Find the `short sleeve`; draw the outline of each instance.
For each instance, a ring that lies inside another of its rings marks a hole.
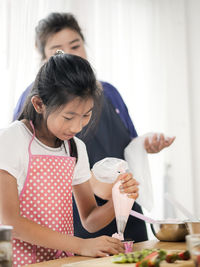
[[[112,85],[106,82],[101,82],[104,89],[104,94],[109,100],[112,104],[116,111],[119,115],[124,124],[129,131],[130,133],[131,138],[133,138],[137,137],[137,133],[133,123],[130,117],[127,106],[126,105],[117,89]]]
[[[14,135],[12,129],[13,128],[7,128],[7,129],[0,131],[0,169],[7,171],[9,173],[16,178],[18,178],[21,174],[23,168],[21,158],[21,152],[24,148],[19,144],[21,143],[18,137],[17,131]],[[15,136],[15,138],[12,137]]]
[[[74,139],[77,147],[78,155],[78,159],[75,167],[74,172],[73,178],[72,185],[75,185],[83,183],[90,179],[91,175],[88,156],[85,144],[79,138],[75,137]]]
[[[29,93],[30,93],[31,89],[33,85],[33,83],[26,88],[26,89],[21,95],[17,103],[15,109],[14,107],[13,121],[15,121],[18,117],[22,111],[22,109]]]

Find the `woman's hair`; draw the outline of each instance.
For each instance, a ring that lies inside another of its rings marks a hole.
[[[44,51],[47,40],[51,35],[56,33],[66,28],[70,28],[70,29],[75,31],[79,34],[83,41],[84,41],[84,37],[82,33],[82,31],[77,21],[74,16],[70,13],[58,13],[55,12],[51,13],[45,18],[39,21],[39,22],[35,29],[36,36],[35,37],[36,46],[38,50],[42,56],[42,60],[46,59],[45,53]]]
[[[95,123],[100,114],[102,100],[102,90],[98,88],[96,79],[93,71],[88,61],[78,56],[73,55],[69,54],[56,54],[49,59],[40,69],[37,75],[31,91],[27,99],[21,114],[18,119],[20,120],[25,119],[32,121],[35,127],[39,129],[42,123],[46,123],[48,116],[53,112],[60,109],[75,98],[78,97],[81,99],[86,100],[92,98],[94,102],[93,114],[87,128],[88,130],[95,125]],[[39,96],[46,107],[46,114],[44,119],[42,114],[37,113],[30,99],[35,95]]]

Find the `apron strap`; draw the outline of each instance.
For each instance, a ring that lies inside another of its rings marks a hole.
[[[28,149],[29,155],[33,155],[31,153],[31,145],[33,141],[33,140],[35,137],[35,129],[33,124],[32,121],[29,121],[30,124],[33,130],[33,135],[31,141],[30,141]]]

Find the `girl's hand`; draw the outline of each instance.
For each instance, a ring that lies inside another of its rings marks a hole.
[[[126,193],[129,198],[138,199],[136,198],[140,195],[138,193],[139,189],[138,187],[139,183],[134,179],[132,174],[130,173],[119,174],[118,178],[116,182],[120,180],[121,182],[121,184],[119,188],[121,193]]]
[[[158,134],[156,134],[152,137],[152,141],[150,143],[149,137],[146,137],[144,142],[144,146],[148,154],[149,153],[157,153],[161,151],[163,149],[170,146],[173,142],[175,139],[175,137],[169,138],[165,138],[163,134],[160,134],[160,138],[158,138]]]
[[[120,253],[124,253],[124,245],[122,242],[115,238],[107,236],[101,236],[96,238],[82,239],[81,242],[80,254],[83,256],[98,257],[103,257]]]

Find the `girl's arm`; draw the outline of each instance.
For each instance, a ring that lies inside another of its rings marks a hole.
[[[13,226],[13,237],[20,239],[33,244],[59,250],[67,251],[81,255],[88,256],[105,256],[108,254],[115,254],[124,251],[122,243],[118,240],[114,238],[104,236],[102,237],[91,239],[83,239],[76,237],[59,233],[48,228],[40,225],[30,220],[20,216],[20,211],[18,193],[16,179],[6,171],[0,170],[0,223]]]
[[[106,200],[110,199],[112,195],[112,191],[113,183],[107,183],[99,181],[91,171],[91,177],[89,181],[92,188],[94,194],[99,197],[105,200]]]
[[[101,229],[107,225],[113,220],[115,216],[113,204],[112,199],[111,193],[107,203],[102,206],[97,206],[97,205],[91,185],[89,181],[86,182],[78,185],[73,186],[73,192],[76,202],[81,220],[83,225],[88,232],[95,232]],[[124,193],[129,194],[129,197],[136,199],[138,196],[138,182],[133,178],[131,173],[126,173],[118,176],[117,183],[118,179],[122,181],[121,187],[121,192]]]

